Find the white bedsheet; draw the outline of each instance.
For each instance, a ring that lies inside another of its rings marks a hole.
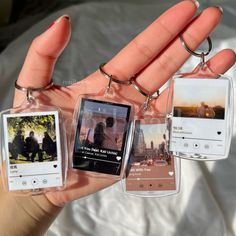
[[[83,199],[75,201],[67,205],[49,230],[46,236],[162,236],[231,236],[236,235],[236,136],[234,136],[229,159],[223,161],[204,163],[182,160],[182,169],[181,191],[178,195],[164,198],[156,198],[146,199],[128,196],[123,194],[119,183],[113,186]],[[108,60],[132,38],[142,30],[175,1],[164,3],[160,0],[150,4],[131,1],[133,3],[90,3],[73,6],[53,14],[34,26],[9,45],[7,49],[0,54],[0,93],[1,109],[10,107],[13,93],[13,84],[16,79],[31,41],[35,36],[47,28],[50,22],[65,12],[71,16],[73,29],[72,38],[69,45],[57,63],[54,75],[55,82],[62,85],[68,85],[81,79],[95,70],[100,63]],[[229,1],[213,1],[221,4],[224,9],[224,20],[212,37],[214,45],[214,53],[226,47],[236,48],[236,0]],[[190,71],[197,63],[197,59],[191,58],[184,66],[182,71]],[[229,71],[228,75],[236,78],[235,68]],[[210,1],[202,1],[203,6],[207,5]]]

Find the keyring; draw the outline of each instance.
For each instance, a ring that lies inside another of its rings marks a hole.
[[[122,81],[114,78],[113,75],[110,75],[104,71],[103,67],[107,64],[106,63],[102,63],[99,67],[100,72],[103,76],[109,80],[109,84],[108,87],[110,88],[112,82],[119,83],[117,84],[127,85],[127,86],[131,85],[131,81],[130,80],[126,81]]]
[[[204,57],[208,55],[209,55],[210,51],[211,53],[212,47],[212,42],[210,37],[208,35],[207,40],[208,44],[209,48],[208,46],[208,51],[206,52],[198,53],[190,49],[183,38],[182,34],[180,37],[180,39],[181,43],[186,50],[191,54],[197,57],[203,58]]]
[[[154,99],[158,97],[160,94],[159,95],[159,90],[158,90],[152,94],[151,95],[143,91],[138,85],[135,81],[134,79],[135,79],[134,77],[132,80],[131,78],[131,83],[136,90],[144,96],[147,97]]]
[[[140,87],[135,81],[135,77],[131,78],[131,83],[136,90],[141,94],[146,97],[146,100],[144,104],[144,110],[147,110],[149,106],[149,103],[154,99],[158,98],[160,94],[159,90],[158,90],[152,94],[149,94],[143,91]]]
[[[17,84],[17,79],[15,82],[15,88],[23,92],[26,92],[27,99],[28,101],[32,101],[33,98],[32,93],[38,91],[38,92],[41,91],[47,90],[51,88],[54,84],[52,79],[49,84],[43,87],[37,88],[27,87],[23,87]]]

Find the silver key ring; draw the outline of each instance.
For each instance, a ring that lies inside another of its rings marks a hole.
[[[54,84],[52,79],[49,84],[43,87],[36,88],[28,87],[23,87],[19,85],[18,84],[16,79],[15,84],[15,88],[23,92],[26,92],[27,99],[30,103],[33,99],[32,93],[37,91],[38,92],[50,89]]]
[[[126,81],[122,81],[114,78],[113,75],[110,75],[104,71],[103,67],[107,64],[106,63],[102,63],[99,67],[100,72],[103,76],[109,80],[109,86],[107,87],[110,87],[111,83],[114,82],[120,84],[129,86],[130,84],[131,86],[131,82],[130,80]]]
[[[138,86],[134,79],[135,77],[131,80],[131,83],[136,90],[140,93],[147,98],[152,99],[156,99],[160,94],[159,95],[159,90],[158,90],[152,94],[151,95],[143,91],[140,87],[141,86]]]
[[[182,34],[180,37],[180,39],[181,43],[186,50],[191,54],[197,57],[203,58],[201,57],[205,56],[204,57],[208,55],[209,55],[210,51],[211,53],[212,47],[212,42],[210,37],[207,37],[208,47],[208,51],[206,52],[198,53],[190,49],[183,38]]]
[[[24,92],[31,91],[31,92],[40,91],[46,90],[50,88],[54,85],[52,79],[49,84],[43,87],[37,88],[27,87],[23,87],[17,84],[17,81],[15,81],[15,88],[19,90]]]
[[[146,99],[143,105],[144,105],[144,110],[147,110],[149,107],[151,101],[159,97],[160,93],[159,90],[158,90],[152,94],[149,94],[143,91],[140,87],[135,81],[135,77],[134,77],[132,78],[131,79],[131,83],[136,90],[145,97],[146,97]]]

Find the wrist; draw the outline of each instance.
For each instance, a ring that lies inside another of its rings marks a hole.
[[[0,192],[0,209],[1,207],[0,216],[0,222],[1,220],[0,229],[1,235],[7,235],[16,236],[20,235],[25,236],[31,235],[38,236],[44,235],[44,234],[50,226],[61,210],[63,208],[53,205],[44,195],[32,196],[16,196],[6,192]]]

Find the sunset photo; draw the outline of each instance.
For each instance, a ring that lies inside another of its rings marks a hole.
[[[225,87],[216,86],[212,83],[206,83],[209,81],[200,81],[200,79],[197,83],[192,81],[187,81],[184,83],[179,84],[175,84],[173,104],[174,108],[174,117],[190,117],[194,118],[215,119],[225,119],[225,104],[227,92],[227,88]]]

